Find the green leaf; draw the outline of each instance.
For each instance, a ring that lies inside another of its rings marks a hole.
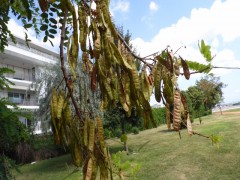
[[[48,36],[53,39],[54,39],[55,36],[51,34],[48,35]]]
[[[211,55],[210,47],[211,48],[210,46],[205,44],[204,40],[201,40],[201,44],[202,45],[198,44],[199,48],[200,51],[202,55],[203,55],[207,62],[211,62],[214,57],[214,56]]]
[[[35,23],[36,23],[36,18],[33,18],[32,22]]]
[[[51,43],[52,47],[54,47],[54,46],[51,40],[48,41]]]
[[[40,28],[41,31],[44,31],[48,29],[48,25],[47,24],[43,24]]]
[[[50,22],[54,23],[52,24],[57,24],[57,20],[53,18],[48,19],[50,20]]]
[[[44,18],[48,18],[48,14],[44,12],[44,13],[41,14],[41,17]]]
[[[197,62],[186,60],[187,66],[188,64],[189,69],[205,73],[209,73],[211,70],[212,69],[211,64],[205,65]]]
[[[25,24],[24,27],[25,29],[33,27],[32,26],[32,24]]]
[[[49,9],[53,12],[56,12],[57,10],[57,9],[52,7]]]
[[[57,31],[54,29],[50,29],[49,32],[53,34],[57,34]]]
[[[47,42],[48,38],[48,36],[45,36],[43,40],[43,42]]]

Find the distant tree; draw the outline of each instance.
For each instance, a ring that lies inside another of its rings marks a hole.
[[[208,74],[210,75],[206,76],[199,81],[196,82],[196,85],[198,89],[202,91],[204,96],[203,101],[205,109],[211,110],[211,109],[223,100],[223,95],[222,88],[226,87],[226,85],[224,83],[220,82],[220,77],[217,77],[212,74]]]
[[[218,104],[223,100],[223,94],[222,89],[226,86],[224,83],[220,82],[220,78],[215,76],[214,77],[213,73],[202,78],[198,81],[197,81],[195,86],[193,86],[189,87],[185,94],[187,98],[189,107],[190,115],[191,113],[192,118],[200,118],[200,117],[211,113],[212,108]]]

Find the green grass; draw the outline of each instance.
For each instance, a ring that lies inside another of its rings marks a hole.
[[[188,135],[186,130],[181,131],[182,138],[180,140],[177,132],[167,131],[165,125],[154,129],[143,131],[136,135],[128,135],[128,145],[132,152],[128,155],[125,155],[123,159],[128,160],[134,164],[141,164],[141,168],[137,175],[136,179],[146,180],[165,179],[225,179],[240,179],[240,136],[239,132],[240,128],[240,115],[235,114],[227,115],[215,115],[207,116],[202,118],[203,122],[200,126],[197,120],[193,125],[193,130],[206,135],[218,135],[223,138],[218,149],[218,146],[212,146],[212,142],[208,139],[195,135],[191,137]],[[75,169],[70,162],[70,156],[62,156],[64,157],[55,158],[50,160],[42,161],[32,165],[25,165],[19,168],[23,173],[22,175],[16,174],[16,179],[36,179],[40,180],[55,179],[63,179]],[[115,140],[108,140],[107,142],[111,148],[112,153],[122,149],[122,146]],[[76,173],[66,179],[79,179],[78,175],[81,175],[80,170]]]
[[[59,157],[41,161],[34,163],[36,164],[31,164],[20,166],[19,169],[21,172],[21,174],[16,172],[14,172],[14,174],[17,180],[60,180],[64,179],[68,180],[73,179],[79,179],[80,176],[81,178],[81,170],[78,169],[72,164],[70,155],[65,155],[60,157]]]

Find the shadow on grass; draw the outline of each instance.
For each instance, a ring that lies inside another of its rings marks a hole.
[[[30,163],[28,166],[32,166],[31,167],[28,172],[33,172],[37,171],[41,173],[46,172],[57,172],[63,170],[64,170],[69,167],[68,166],[72,165],[71,155],[67,155],[59,157],[55,158],[52,158],[51,161],[47,160],[41,161],[31,165]]]
[[[164,129],[157,132],[168,133],[174,132],[174,130],[172,129],[168,130],[170,129]]]

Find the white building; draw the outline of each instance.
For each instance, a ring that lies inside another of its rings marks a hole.
[[[14,103],[23,109],[30,110],[35,110],[39,108],[37,100],[36,101],[35,84],[36,72],[45,66],[49,64],[56,64],[59,60],[59,54],[37,45],[30,42],[28,47],[25,42],[25,40],[16,37],[17,43],[9,42],[9,45],[5,49],[4,53],[0,53],[0,67],[6,67],[15,71],[15,74],[7,74],[6,77],[15,84],[10,86],[10,90],[6,89],[2,91],[0,89],[0,98],[7,97],[9,101]],[[38,125],[35,130],[35,133],[41,133],[40,128],[40,124],[38,121]],[[20,117],[20,121],[27,125],[28,123],[27,119]]]

